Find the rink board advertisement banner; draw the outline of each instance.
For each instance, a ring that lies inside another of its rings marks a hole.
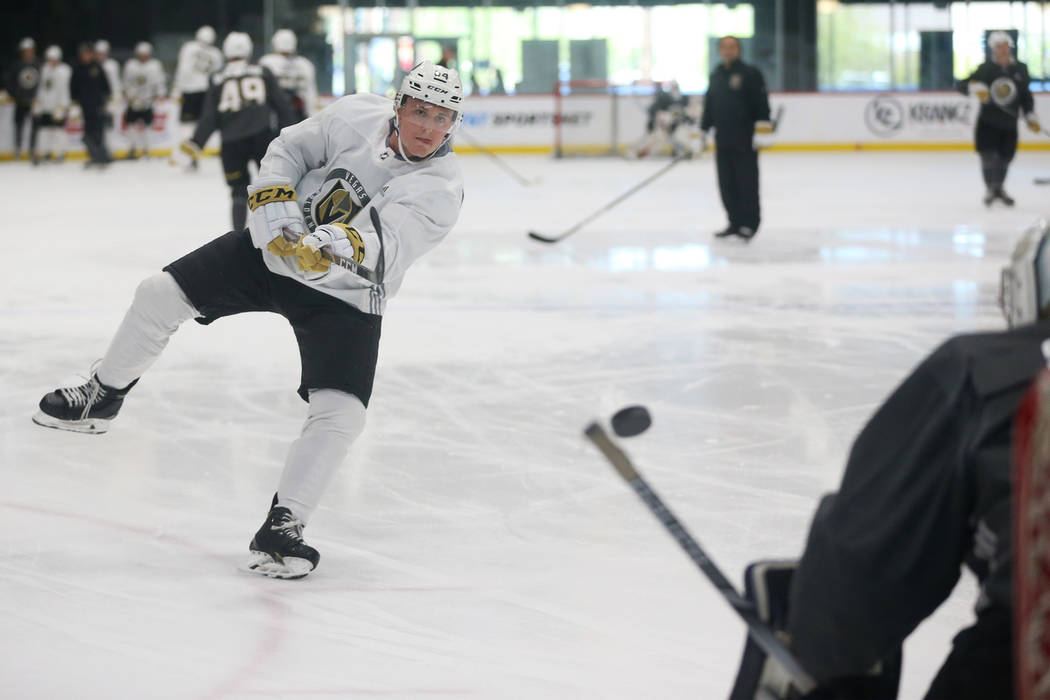
[[[772,93],[770,99],[773,110],[781,113],[774,149],[794,150],[963,149],[972,147],[973,132],[979,106],[976,100],[953,92],[913,92],[903,93]],[[623,149],[640,140],[645,132],[650,95],[571,95],[562,97],[560,107],[554,95],[468,97],[465,101],[463,136],[456,146],[463,153],[476,152],[475,142],[494,151],[548,153],[554,148],[557,120],[561,122],[560,137],[565,146],[574,150],[600,152],[615,147]],[[164,153],[188,135],[178,121],[178,104],[168,99],[159,102],[151,132],[151,148]],[[13,146],[13,104],[0,104],[0,158],[10,158]],[[118,156],[126,149],[127,141],[119,111],[114,110],[114,128],[108,129],[107,144]],[[80,119],[72,117],[66,125],[66,142],[71,155],[82,155]],[[1023,123],[1018,123],[1022,148],[1050,148],[1050,136],[1030,132]],[[1036,111],[1044,125],[1050,126],[1050,94],[1040,93],[1036,95]],[[207,149],[218,147],[218,136],[212,136]]]

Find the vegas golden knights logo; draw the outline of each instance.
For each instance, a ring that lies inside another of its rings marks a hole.
[[[354,200],[350,192],[339,182],[315,205],[316,219],[317,226],[332,223],[348,223],[361,208]]]

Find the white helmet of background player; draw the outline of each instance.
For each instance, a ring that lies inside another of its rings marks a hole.
[[[51,45],[46,50],[44,55],[46,60],[56,62],[60,61],[62,58],[62,51],[60,47],[56,45]]]
[[[19,43],[18,47],[20,51],[28,50],[36,48],[36,44],[34,40],[30,37],[24,37]]]
[[[241,32],[231,32],[224,40],[222,48],[223,53],[227,60],[234,60],[241,59],[246,60],[250,58],[253,50],[253,44],[248,34]]]
[[[1010,34],[1004,31],[994,31],[989,34],[987,38],[987,44],[989,48],[993,48],[1001,44],[1007,44],[1010,48],[1014,48],[1014,42]]]
[[[216,39],[216,34],[214,29],[208,25],[204,25],[198,29],[195,35],[196,40],[201,43],[207,45],[213,45]]]
[[[288,29],[280,29],[273,34],[272,41],[272,47],[275,52],[282,54],[294,54],[297,49],[297,39],[294,33]]]
[[[101,39],[96,42],[94,47],[96,54],[102,57],[108,56],[110,51],[110,45],[108,41],[104,39]]]
[[[402,155],[409,157],[400,138],[400,114],[398,110],[403,106],[408,98],[416,98],[431,105],[442,107],[453,111],[454,117],[441,141],[447,142],[463,120],[462,105],[462,84],[458,73],[455,69],[438,66],[426,59],[415,65],[403,79],[395,98],[394,106],[395,114],[395,125],[398,129],[398,140]],[[424,158],[415,160],[424,160],[434,154],[439,149],[435,148],[433,152]]]
[[[1000,306],[1011,328],[1034,322],[1040,319],[1050,319],[1050,220],[1041,220],[1025,232],[1012,254],[1010,263],[1002,272],[1000,292]]]
[[[134,52],[137,57],[149,57],[152,53],[152,45],[148,42],[143,41],[138,43],[135,48]]]

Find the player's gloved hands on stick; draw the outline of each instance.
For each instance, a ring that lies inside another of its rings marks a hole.
[[[347,224],[335,223],[323,225],[301,238],[295,251],[299,268],[302,272],[325,273],[330,269],[331,260],[325,257],[322,249],[327,248],[334,254],[350,260],[368,269],[374,269],[379,247],[378,238],[374,232],[367,230],[361,231]]]
[[[756,122],[754,129],[753,141],[753,145],[755,149],[769,148],[773,143],[774,135],[774,127],[770,121],[766,120]]]
[[[1028,128],[1034,133],[1039,133],[1043,130],[1037,116],[1033,113],[1030,113],[1025,117]]]
[[[971,81],[969,84],[969,95],[976,96],[981,103],[987,103],[990,97],[990,90],[988,84],[978,81]]]
[[[297,201],[297,192],[291,184],[278,178],[261,178],[248,187],[248,198],[249,214],[248,225],[253,245],[260,250],[266,250],[278,256],[287,257],[295,254],[297,240],[305,233],[306,229]],[[286,228],[295,234],[296,240],[289,241],[283,236]]]

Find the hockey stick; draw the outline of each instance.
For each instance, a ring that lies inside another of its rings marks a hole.
[[[805,670],[791,652],[766,623],[760,619],[753,604],[741,596],[693,537],[636,470],[628,457],[611,439],[597,422],[592,422],[583,433],[602,453],[621,477],[625,480],[723,597],[748,626],[749,633],[754,641],[769,657],[777,662],[792,679],[794,686],[805,695],[818,687],[815,681]]]
[[[670,170],[679,163],[692,157],[693,152],[687,152],[676,157],[663,167],[610,202],[567,230],[555,236],[546,236],[534,231],[529,231],[528,236],[534,240],[546,243],[556,243],[572,235],[589,223],[620,203]]]
[[[333,252],[330,246],[321,247],[322,256],[333,264],[345,269],[377,286],[382,285],[385,265],[385,250],[380,222],[377,210],[373,207],[370,211],[370,217],[380,242],[380,250],[377,264],[375,270],[370,270],[350,259]],[[291,243],[297,243],[302,235],[284,226],[282,230],[283,239]]]
[[[520,184],[527,187],[538,183],[538,178],[530,179],[522,175],[508,164],[505,160],[492,151],[482,145],[466,131],[460,130],[457,134],[461,136],[480,152],[488,157]]]

